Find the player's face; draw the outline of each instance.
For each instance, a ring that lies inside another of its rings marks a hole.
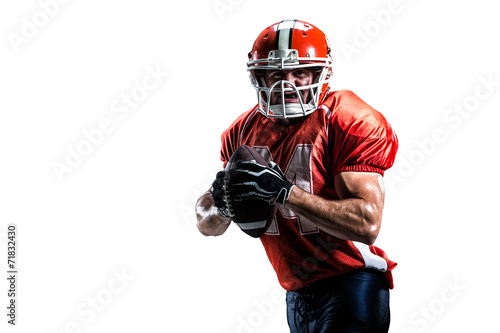
[[[313,84],[315,74],[312,69],[301,69],[281,70],[268,70],[264,72],[264,77],[267,87],[271,87],[276,82],[284,80],[289,81],[297,87]],[[282,95],[279,91],[280,86],[275,88],[271,94],[271,105],[282,104]],[[286,103],[301,103],[295,91],[284,93]],[[303,90],[299,90],[303,102],[308,104],[310,92],[308,88]],[[289,84],[285,84],[285,89],[291,86]]]

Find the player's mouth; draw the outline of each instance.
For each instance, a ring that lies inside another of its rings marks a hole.
[[[285,102],[288,103],[300,103],[298,96],[299,95],[295,92],[291,92],[287,93],[284,93]],[[282,103],[282,98],[281,95],[278,99],[278,103]]]

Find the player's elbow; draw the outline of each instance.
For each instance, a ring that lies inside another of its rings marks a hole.
[[[197,226],[200,233],[204,236],[219,236],[225,233],[229,225],[229,223],[220,223],[216,226],[209,226],[202,224],[197,223]]]
[[[216,220],[218,219],[213,216],[206,216],[206,214],[201,214],[197,211],[197,221],[196,226],[199,232],[204,236],[218,236],[224,233],[225,229],[221,228],[221,222]]]
[[[230,219],[224,218],[218,214],[217,209],[215,206],[200,208],[200,206],[197,206],[196,214],[197,220],[196,226],[200,233],[205,236],[219,236],[223,234],[227,229],[231,221]]]
[[[379,232],[379,226],[375,224],[370,224],[368,225],[367,225],[366,229],[362,236],[361,242],[366,243],[364,244],[370,245],[374,244],[378,236]]]
[[[382,214],[379,210],[371,208],[372,209],[368,209],[368,213],[364,214],[363,219],[363,227],[360,241],[368,245],[374,244],[379,234],[381,225]]]
[[[213,230],[207,229],[202,226],[199,225],[201,224],[197,224],[197,227],[200,233],[204,236],[216,236],[218,235],[214,233]]]

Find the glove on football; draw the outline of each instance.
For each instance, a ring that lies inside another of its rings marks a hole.
[[[225,185],[226,171],[219,171],[216,176],[216,178],[212,184],[211,190],[211,194],[214,200],[214,204],[217,208],[220,215],[226,218],[233,217],[234,214],[230,211],[228,203],[226,186]]]
[[[258,199],[266,201],[270,204],[284,204],[288,199],[294,185],[286,179],[282,171],[276,163],[270,162],[270,167],[259,164],[254,161],[236,161],[234,167],[227,171],[225,189],[228,190],[231,200],[236,201],[242,201],[250,199]]]

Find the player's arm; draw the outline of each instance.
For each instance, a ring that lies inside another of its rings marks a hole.
[[[231,219],[222,217],[219,213],[217,208],[214,203],[214,199],[213,198],[210,190],[207,190],[198,200],[195,206],[196,215],[197,219],[197,228],[203,235],[208,236],[217,236],[221,235],[226,231],[229,226]]]
[[[340,200],[328,200],[302,190],[296,186],[292,188],[290,195],[285,204],[295,213],[305,217],[314,223],[323,230],[338,238],[347,240],[358,241],[370,245],[374,243],[380,230],[385,196],[382,177],[379,173],[365,172],[341,172],[334,177],[335,188]]]
[[[379,233],[385,196],[381,174],[374,172],[355,172],[347,171],[338,173],[333,180],[339,199],[335,200],[325,199],[302,190],[288,181],[278,166],[274,164],[269,167],[256,163],[239,161],[235,163],[234,171],[230,170],[228,174],[230,178],[237,177],[236,181],[229,181],[228,189],[231,194],[232,200],[243,200],[248,197],[252,197],[267,201],[271,204],[284,204],[295,213],[307,218],[323,230],[334,236],[342,239],[362,242],[369,245],[373,244]]]

